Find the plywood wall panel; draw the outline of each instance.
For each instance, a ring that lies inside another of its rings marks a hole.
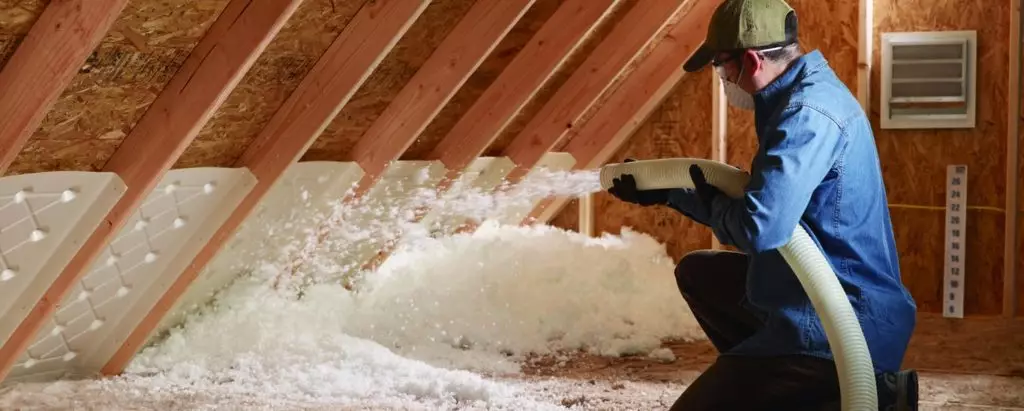
[[[891,211],[904,281],[916,301],[920,312],[941,313],[943,305],[943,258],[945,249],[942,241],[944,234],[944,210],[924,210],[893,207]],[[966,233],[968,240],[966,252],[965,311],[966,315],[992,315],[1001,311],[1001,300],[998,296],[1002,286],[1002,260],[995,260],[990,256],[1003,251],[987,249],[985,244],[970,239],[987,233],[1002,233],[1004,219],[1002,213],[986,210],[969,210],[968,215],[969,224]]]
[[[950,164],[968,164],[970,182],[967,201],[970,206],[1004,208],[1005,182],[1005,149],[1008,72],[1009,1],[981,2],[969,0],[954,0],[939,2],[924,0],[874,0],[874,16],[876,27],[872,93],[874,109],[871,114],[891,203],[930,206],[945,206],[945,168]],[[880,36],[884,31],[976,30],[978,35],[977,128],[961,130],[878,130],[879,116]],[[998,314],[1001,310],[1001,302],[1003,247],[1003,215],[993,215],[989,212],[970,212],[967,218],[969,228],[967,265],[968,299],[965,303],[965,312],[977,314]],[[913,290],[923,289],[925,284],[941,282],[943,265],[944,237],[939,230],[935,235],[919,235],[922,231],[935,230],[922,224],[928,221],[942,222],[943,211],[910,209],[894,213],[893,222],[896,229],[909,233],[899,241],[905,283]],[[926,254],[906,253],[912,247],[929,249]],[[926,304],[925,311],[940,312],[941,308]],[[915,297],[927,300],[930,296],[915,294]]]
[[[1017,274],[1016,278],[1018,291],[1017,298],[1018,305],[1017,316],[1024,316],[1024,104],[1021,104],[1020,111],[1018,118],[1019,129],[1022,135],[1018,135],[1018,180],[1016,183],[1018,187],[1018,198],[1017,257]]]
[[[94,171],[99,170],[184,61],[190,51],[217,17],[228,0],[198,0],[185,3],[167,0],[130,1],[94,53],[87,61],[55,104],[8,171],[7,175],[46,171]],[[0,37],[7,33],[9,42],[31,27],[28,19],[20,23],[9,23],[13,14],[25,18],[35,11],[34,2],[19,2],[25,4],[8,4],[0,18],[4,22]],[[13,52],[12,45],[1,48]]]
[[[560,212],[556,216],[552,218],[548,224],[557,227],[567,230],[575,231],[579,232],[579,210],[580,200],[573,198],[568,201]],[[600,235],[600,232],[596,230],[595,235]]]
[[[366,0],[306,0],[300,6],[222,105],[178,161],[174,168],[205,166],[229,167],[234,164],[317,61],[360,9]]]

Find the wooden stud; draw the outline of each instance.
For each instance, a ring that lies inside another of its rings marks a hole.
[[[257,184],[153,307],[101,371],[106,375],[119,374],[193,281],[229,239],[289,166],[297,161],[365,81],[428,5],[430,0],[377,0],[363,7],[342,32],[273,117],[235,165],[241,167],[248,167],[258,179]]]
[[[4,113],[0,122],[0,173],[6,171],[62,93],[76,75],[87,58],[99,44],[127,3],[127,0],[67,0],[50,2],[39,17],[0,73],[0,113]]]
[[[577,161],[574,169],[592,169],[605,164],[657,107],[678,83],[684,74],[681,66],[703,41],[712,13],[719,3],[709,0],[696,1],[686,14],[672,26],[668,33],[624,80],[621,86],[616,89],[588,122],[578,129],[572,131],[564,151],[569,152]],[[547,222],[556,215],[569,199],[566,198],[546,198],[534,209],[524,222]]]
[[[1009,46],[1009,78],[1007,124],[1008,128],[1007,141],[1006,182],[1005,205],[1003,289],[1003,316],[1014,317],[1017,310],[1017,293],[1018,207],[1018,196],[1020,182],[1018,176],[1019,134],[1021,88],[1021,49],[1022,45],[1021,28],[1021,13],[1020,0],[1011,0]]]
[[[641,4],[636,4],[538,113],[513,140],[503,153],[513,161],[515,167],[506,178],[511,185],[517,183],[538,163],[543,156],[579,126],[577,122],[615,82],[633,61],[658,34],[667,23],[682,10],[687,2],[676,0],[650,0]]]
[[[373,187],[386,170],[390,163],[397,160],[429,124],[452,97],[532,5],[536,0],[479,0],[468,12],[378,118],[351,151],[350,158],[361,166],[365,174],[356,191],[349,201],[359,197]]]
[[[588,236],[594,236],[595,217],[594,212],[594,193],[589,193],[579,197],[578,224],[578,233]]]
[[[727,156],[727,119],[728,109],[723,87],[722,80],[717,73],[711,71],[710,75],[712,79],[712,125],[711,138],[712,138],[711,151],[712,159],[724,163],[728,161]],[[723,246],[715,235],[711,232],[712,249],[717,250],[723,249]]]
[[[104,171],[117,173],[127,184],[126,192],[29,313],[0,350],[0,379],[4,376],[35,336],[45,320],[53,314],[55,308],[125,223],[227,97],[297,7],[301,0],[272,1],[235,0],[229,3],[177,72],[104,167]]]
[[[866,114],[870,115],[871,105],[870,90],[871,80],[870,82],[873,53],[873,38],[874,33],[873,14],[873,0],[860,0],[859,7],[858,44],[857,96],[858,100]]]

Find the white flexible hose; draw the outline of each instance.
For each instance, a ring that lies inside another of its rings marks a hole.
[[[847,297],[832,268],[815,243],[801,226],[797,225],[789,242],[778,250],[793,270],[811,301],[822,323],[837,366],[843,411],[874,411],[878,409],[874,370],[869,350],[858,320]],[[600,172],[601,186],[606,189],[612,187],[612,180],[624,174],[633,174],[639,189],[694,188],[689,173],[689,167],[695,163],[701,168],[708,183],[717,187],[725,194],[735,198],[741,197],[750,176],[746,172],[721,162],[706,159],[684,158],[670,158],[605,165]]]

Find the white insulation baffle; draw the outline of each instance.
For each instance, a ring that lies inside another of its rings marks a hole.
[[[343,267],[349,270],[357,270],[372,259],[386,246],[385,242],[400,235],[404,227],[392,226],[396,220],[403,220],[411,223],[415,210],[419,207],[432,204],[436,198],[436,187],[446,172],[441,161],[395,161],[389,166],[384,175],[364,197],[361,203],[346,212],[343,225],[353,229],[355,236],[350,232],[349,237],[337,241],[345,244]],[[394,218],[390,216],[404,216],[408,218]]]
[[[125,184],[116,174],[104,172],[47,172],[4,177],[0,179],[0,341],[6,341],[63,269],[125,191]]]
[[[479,157],[474,160],[443,195],[443,207],[432,207],[420,222],[434,236],[442,235],[451,233],[468,218],[473,217],[463,212],[460,205],[464,204],[469,205],[473,200],[467,197],[491,193],[503,180],[514,167],[512,160],[507,157]]]
[[[47,320],[33,343],[12,369],[9,380],[34,380],[82,376],[98,372],[213,233],[255,184],[255,177],[246,169],[204,168],[170,170],[128,220],[115,238],[103,251],[60,304],[54,316]]]
[[[945,230],[946,243],[944,271],[944,305],[943,316],[951,318],[963,318],[963,313],[965,278],[966,236],[966,228],[967,189],[968,177],[966,165],[949,165],[947,169],[947,202]]]
[[[543,196],[536,196],[529,193],[519,193],[520,190],[528,189],[529,184],[518,184],[511,189],[507,195],[517,198],[529,199],[529,201],[514,202],[510,202],[508,207],[500,211],[500,215],[496,218],[500,223],[517,225],[521,223],[545,197]],[[575,164],[576,160],[570,153],[560,152],[548,152],[525,177],[523,181],[527,181],[532,178],[536,177],[539,173],[544,173],[550,171],[570,171]]]
[[[362,177],[364,171],[355,163],[316,161],[312,162],[299,162],[291,165],[250,214],[232,237],[208,264],[173,307],[150,336],[150,341],[164,331],[180,323],[189,312],[208,303],[212,299],[215,292],[230,284],[235,278],[261,268],[264,263],[273,263],[275,259],[290,255],[280,251],[293,244],[295,240],[305,237],[304,230],[314,229],[330,212],[332,204],[342,198]]]

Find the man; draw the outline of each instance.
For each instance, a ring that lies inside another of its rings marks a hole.
[[[881,171],[871,126],[861,107],[817,50],[802,55],[797,40],[797,16],[790,6],[781,0],[725,0],[712,17],[705,42],[683,66],[687,72],[699,71],[710,63],[721,77],[730,104],[753,111],[759,147],[751,165],[751,179],[742,197],[733,199],[706,183],[699,167],[689,169],[696,189],[638,191],[632,176],[617,178],[609,192],[622,200],[643,205],[666,205],[711,228],[721,243],[736,247],[744,253],[701,251],[684,256],[675,272],[680,291],[708,337],[722,355],[679,397],[672,410],[803,410],[838,404],[839,392],[836,368],[822,324],[802,287],[777,249],[787,243],[799,223],[818,244],[844,287],[862,327],[876,369],[880,410],[916,410],[917,380],[914,371],[899,371],[915,322],[916,304],[901,282],[898,260]]]

